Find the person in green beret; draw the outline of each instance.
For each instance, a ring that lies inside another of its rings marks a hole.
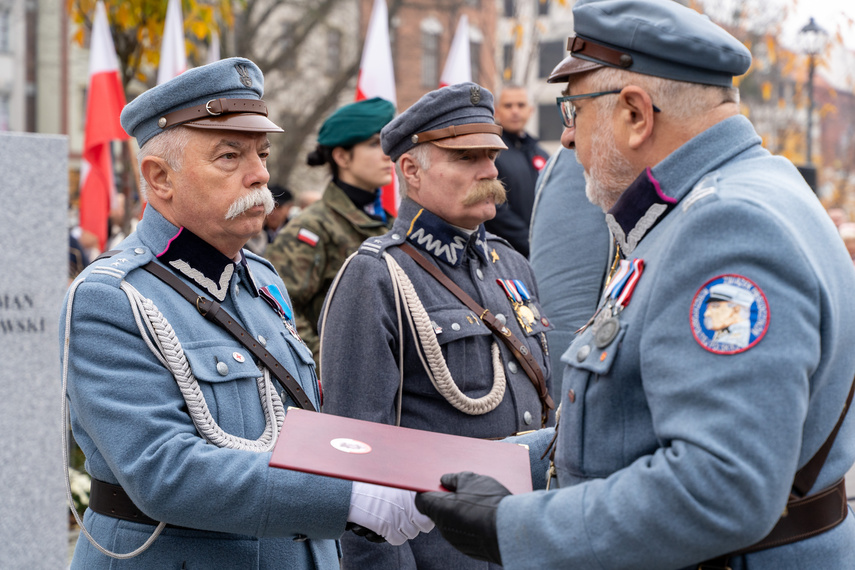
[[[394,117],[395,107],[391,102],[378,97],[342,106],[326,119],[319,132],[317,149],[308,155],[307,163],[312,166],[328,165],[332,178],[325,190],[322,199],[309,206],[288,223],[264,252],[281,276],[292,299],[298,333],[311,350],[317,364],[319,359],[318,321],[325,296],[343,262],[368,238],[386,234],[395,219],[381,207],[380,188],[392,181],[394,164],[381,148],[379,132]]]

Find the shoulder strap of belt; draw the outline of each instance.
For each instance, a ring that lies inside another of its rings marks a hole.
[[[142,267],[149,272],[171,287],[189,302],[194,305],[202,316],[224,328],[229,333],[267,367],[282,385],[297,405],[302,408],[312,411],[316,411],[309,398],[300,385],[287,370],[244,329],[218,302],[199,295],[191,288],[163,266],[152,261]]]
[[[489,329],[510,349],[537,390],[542,407],[542,425],[546,424],[549,409],[554,409],[554,403],[548,392],[542,370],[532,356],[527,346],[520,341],[511,331],[508,327],[499,322],[489,310],[482,307],[457,285],[408,243],[403,243],[399,247],[441,284],[453,294],[471,310],[477,314]]]
[[[848,512],[844,478],[837,483],[810,496],[805,497],[815,483],[839,431],[846,417],[855,393],[855,379],[853,381],[842,412],[837,422],[827,439],[814,455],[795,475],[790,497],[787,503],[784,513],[770,533],[762,540],[750,546],[705,562],[698,566],[698,570],[708,570],[729,569],[728,560],[734,556],[758,551],[795,542],[818,535],[840,524],[845,518]]]
[[[198,294],[166,268],[152,261],[141,267],[171,287],[189,302],[194,305],[202,316],[224,328],[229,333],[267,367],[273,375],[281,384],[292,399],[299,407],[312,411],[316,411],[309,398],[300,385],[287,370],[246,331],[217,301],[208,299]],[[121,250],[111,250],[101,254],[96,260],[113,256]]]

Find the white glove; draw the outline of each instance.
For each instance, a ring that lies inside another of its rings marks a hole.
[[[348,521],[367,528],[383,537],[391,544],[397,546],[416,536],[421,532],[428,532],[434,528],[434,522],[418,511],[414,506],[415,492],[359,482],[353,482]]]

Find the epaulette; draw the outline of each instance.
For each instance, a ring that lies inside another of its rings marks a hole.
[[[406,239],[406,235],[398,232],[391,232],[381,236],[369,238],[362,243],[358,250],[358,254],[372,256],[376,258],[380,258],[385,250],[391,247],[402,244]]]
[[[111,285],[118,288],[129,273],[155,259],[154,253],[148,248],[141,245],[139,245],[120,250],[114,250],[106,252],[97,258],[82,272],[79,278],[85,278],[87,282],[96,282]]]
[[[267,268],[274,272],[276,272],[274,265],[266,258],[251,251],[245,248],[244,247],[243,252],[246,258],[253,261],[263,264]]]

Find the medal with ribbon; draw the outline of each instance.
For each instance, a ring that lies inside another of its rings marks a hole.
[[[534,312],[530,306],[531,295],[525,286],[520,280],[508,279],[496,279],[497,283],[503,288],[514,310],[517,319],[524,331],[528,333],[532,332],[532,326],[536,319]]]
[[[603,348],[611,343],[617,335],[620,329],[618,316],[629,303],[635,288],[643,272],[644,262],[641,258],[630,261],[626,260],[620,260],[620,266],[607,285],[604,294],[606,302],[595,318],[593,323],[594,343],[599,348]]]

